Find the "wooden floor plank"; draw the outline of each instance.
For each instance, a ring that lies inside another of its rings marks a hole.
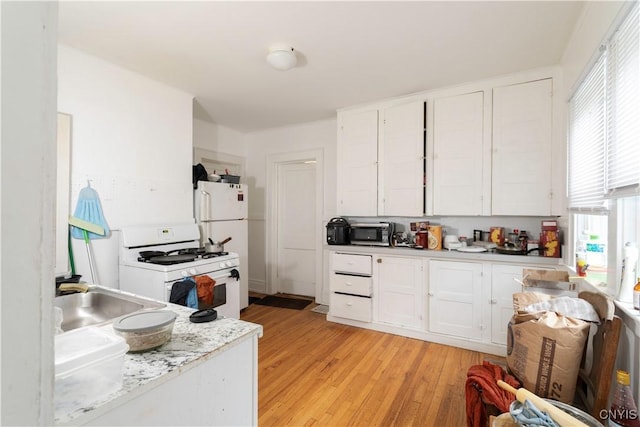
[[[259,425],[264,427],[277,426],[464,426],[466,422],[464,387],[468,367],[485,359],[501,360],[495,356],[413,339],[327,322],[325,315],[310,311],[316,304],[311,304],[303,310],[286,309],[252,304],[242,312],[241,319],[263,325],[264,335],[259,341],[259,398],[258,403]]]

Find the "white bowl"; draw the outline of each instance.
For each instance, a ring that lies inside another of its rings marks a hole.
[[[208,174],[208,181],[215,182],[216,182],[220,181],[221,177],[219,175],[215,174]]]

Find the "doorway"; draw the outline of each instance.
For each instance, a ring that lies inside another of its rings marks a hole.
[[[323,172],[322,149],[309,151],[268,156],[267,186],[266,245],[267,276],[266,293],[284,293],[318,298],[322,291],[322,236]]]
[[[276,279],[279,292],[305,296],[315,297],[315,229],[315,162],[301,162],[303,163],[280,164],[278,168],[277,181],[278,191],[277,240],[277,252]]]

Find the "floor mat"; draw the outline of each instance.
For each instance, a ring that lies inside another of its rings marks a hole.
[[[255,302],[260,300],[261,298],[262,297],[257,297],[249,296],[249,305],[252,304],[256,303]]]
[[[301,310],[303,309],[312,302],[311,300],[301,299],[288,298],[271,295],[268,295],[255,302],[255,304],[275,307],[292,309]]]

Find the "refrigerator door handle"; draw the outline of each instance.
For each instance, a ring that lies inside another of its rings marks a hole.
[[[210,209],[211,199],[210,195],[211,194],[206,191],[202,190],[201,193],[202,194],[200,208],[200,217],[202,221],[210,220]]]

